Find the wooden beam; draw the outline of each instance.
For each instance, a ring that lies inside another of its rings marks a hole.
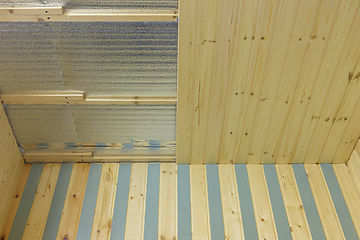
[[[52,7],[3,7],[0,11],[0,21],[31,21],[35,22],[40,21],[49,21],[53,22],[60,21],[72,21],[70,22],[79,21],[177,21],[178,15],[178,10],[150,11],[126,11],[115,9],[87,10],[89,9],[63,9],[59,7],[50,8]],[[61,10],[64,13],[59,14]]]
[[[46,93],[38,92],[36,93],[17,93],[1,94],[0,99],[6,104],[57,104],[64,105],[62,104],[75,105],[177,105],[177,96],[111,96],[113,95],[105,96],[101,96],[91,95],[85,97],[83,92],[58,92]]]

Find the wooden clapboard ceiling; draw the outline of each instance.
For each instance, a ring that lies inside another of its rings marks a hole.
[[[360,134],[360,68],[359,64],[360,52],[360,16],[359,12],[360,2],[355,0],[305,0],[301,1],[293,0],[282,1],[272,0],[234,1],[206,0],[181,0],[180,5],[178,83],[177,163],[310,163],[347,162]]]

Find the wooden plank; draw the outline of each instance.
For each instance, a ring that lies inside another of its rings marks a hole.
[[[36,7],[31,6],[25,7],[27,6],[19,6],[3,7],[4,6],[0,7],[0,15],[51,15],[62,15],[63,13],[63,7],[61,6],[53,6],[55,7],[47,6],[34,6]]]
[[[4,10],[6,14],[0,16],[0,21],[29,21],[33,22],[42,21],[49,21],[53,22],[60,21],[72,21],[70,22],[77,21],[177,21],[178,14],[176,10],[152,11],[135,12],[118,10],[119,9],[111,9],[107,10],[105,9],[94,11],[96,10],[82,9],[64,9],[63,14],[61,15],[46,15],[49,13],[43,12],[34,14],[39,10],[31,10],[35,13],[32,14],[22,15],[11,14],[8,9],[8,11]],[[21,10],[23,12],[29,10]],[[19,12],[20,10],[16,10]]]
[[[327,185],[323,174],[321,168],[318,164],[305,164],[304,166],[314,198],[321,221],[327,239],[345,239],[345,237],[338,217]]]
[[[236,239],[240,240],[245,239],[244,232],[243,222],[241,214],[240,204],[239,197],[238,188],[235,176],[235,172],[234,165],[226,164],[218,164],[219,178],[221,197],[223,218],[224,224],[225,239]],[[238,184],[246,184],[242,182]],[[216,177],[215,175],[211,177]]]
[[[159,212],[158,235],[158,239],[178,239],[178,223],[177,186],[177,165],[174,163],[160,163],[160,179],[159,202]]]
[[[302,201],[293,170],[291,164],[277,164],[275,165],[278,177],[279,184],[284,202],[285,208],[287,215],[289,223],[292,239],[312,239],[312,238],[309,226]]]
[[[79,240],[89,240],[91,236],[92,226],[94,214],[98,192],[101,173],[102,168],[102,164],[91,164],[90,167],[88,180],[86,185],[86,189],[79,223],[77,236],[76,239]]]
[[[335,173],[343,195],[350,213],[352,220],[358,236],[360,239],[360,218],[359,220],[360,212],[360,197],[358,194],[359,189],[356,186],[353,181],[346,165],[344,164],[333,164],[334,171]]]
[[[86,188],[87,182],[90,166],[90,164],[86,163],[79,164],[75,163],[73,166],[64,204],[61,218],[57,233],[56,239],[61,240],[66,239],[76,239],[78,227],[79,225],[82,207]]]
[[[64,105],[62,104],[75,105],[176,105],[177,101],[176,96],[101,96],[91,95],[84,97],[84,93],[59,92],[61,93],[28,93],[0,94],[0,99],[6,104],[57,104]]]
[[[247,164],[248,175],[250,188],[254,209],[256,223],[258,234],[259,239],[278,239],[278,236],[276,227],[269,194],[265,177],[263,166],[260,164]]]
[[[347,164],[347,168],[351,177],[352,181],[355,185],[357,190],[356,192],[360,198],[360,158],[357,152],[357,150],[354,150],[352,155],[351,156],[351,157]]]
[[[209,208],[207,182],[206,165],[190,165],[190,174],[191,212],[192,235],[192,239],[211,239],[211,235],[209,209]]]
[[[45,164],[43,170],[37,189],[27,222],[22,239],[24,240],[29,239],[29,240],[42,239],[43,233],[45,226],[55,188],[56,186],[57,180],[61,165],[59,164]]]
[[[190,180],[189,165],[177,165],[177,170],[178,182],[177,186],[178,204],[178,240],[186,240],[191,239],[191,213]]]
[[[102,170],[100,180],[98,193],[94,215],[91,235],[90,240],[100,239],[110,239],[111,232],[114,207],[116,193],[116,189],[118,177],[119,165],[118,163],[104,163],[102,166]]]
[[[7,240],[9,236],[12,227],[20,202],[30,171],[31,167],[31,164],[25,164],[20,178],[17,186],[15,192],[12,197],[12,201],[10,206],[8,210],[8,213],[3,226],[0,236],[0,238],[4,238],[2,239]]]
[[[146,193],[147,171],[148,163],[132,163],[130,183],[127,213],[125,231],[125,240],[139,239],[142,240],[144,237],[144,227],[145,215]]]
[[[70,179],[73,166],[73,164],[61,164],[61,166],[55,190],[53,196],[52,201],[47,220],[42,239],[56,239],[59,226],[61,221],[61,217],[63,212],[63,208],[66,196],[66,193],[68,189]]]

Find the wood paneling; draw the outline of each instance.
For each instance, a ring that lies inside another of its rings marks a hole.
[[[310,0],[299,1],[257,0],[252,1],[184,0],[180,2],[178,85],[177,163],[319,163],[346,162],[360,134],[360,128],[355,126],[356,118],[360,113],[358,90],[359,86],[360,33],[355,29],[360,23],[359,10],[360,4],[357,0],[332,1]]]

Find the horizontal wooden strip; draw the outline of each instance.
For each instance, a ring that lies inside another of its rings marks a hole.
[[[177,101],[177,96],[95,96],[97,95],[84,97],[84,93],[59,92],[59,93],[40,93],[25,93],[3,94],[0,95],[1,100],[6,104],[57,104],[64,105],[62,104],[75,105],[176,105]]]
[[[139,12],[121,11],[114,9],[107,10],[103,9],[94,11],[90,10],[80,9],[65,9],[62,15],[50,15],[43,10],[39,13],[34,13],[40,10],[38,9],[33,9],[29,8],[29,10],[22,8],[22,10],[13,10],[13,13],[8,12],[12,9],[7,8],[3,10],[5,14],[0,15],[0,21],[54,21],[98,21],[177,21],[178,14],[177,11],[170,10],[168,11],[153,11]],[[28,13],[25,15],[19,13],[25,13],[25,11],[33,11],[32,14]],[[14,14],[16,11],[19,14]]]
[[[48,6],[38,6],[34,7],[30,6],[29,7],[23,6],[12,6],[10,7],[0,7],[0,18],[2,14],[3,15],[13,16],[18,15],[45,15],[49,16],[54,15],[62,15],[63,13],[63,7],[61,6],[56,6],[52,7]]]
[[[48,158],[65,157],[82,158],[88,158],[92,157],[92,152],[90,151],[83,152],[67,151],[27,151],[23,154],[24,158],[42,158],[40,157]]]

